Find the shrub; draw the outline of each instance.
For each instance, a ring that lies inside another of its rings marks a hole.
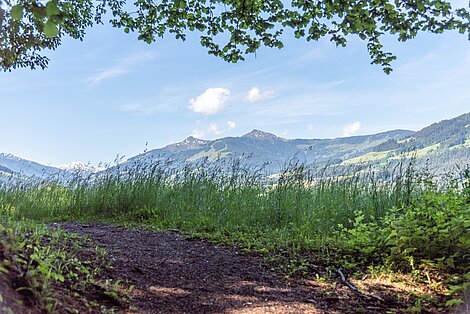
[[[417,194],[410,204],[390,209],[383,218],[373,221],[368,221],[362,212],[358,212],[352,228],[343,230],[342,250],[356,257],[359,252],[364,260],[390,262],[395,268],[408,271],[416,268],[437,269],[454,273],[464,274],[469,271],[470,259],[470,205],[467,201],[464,191],[451,188],[444,192],[437,192],[433,190],[424,190]]]

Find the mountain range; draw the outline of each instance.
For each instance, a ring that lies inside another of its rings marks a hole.
[[[256,129],[240,137],[227,137],[210,141],[205,141],[190,137],[179,143],[169,145],[159,149],[152,150],[129,159],[127,163],[152,162],[163,159],[170,159],[178,162],[196,162],[206,160],[210,162],[214,162],[226,159],[241,158],[249,165],[258,166],[264,165],[272,172],[276,172],[289,161],[297,161],[302,163],[331,164],[336,164],[348,159],[357,157],[366,153],[371,152],[379,145],[389,142],[395,142],[411,136],[415,132],[404,130],[396,130],[372,135],[349,137],[333,139],[286,139]]]
[[[226,137],[214,140],[203,140],[190,136],[181,142],[145,152],[125,161],[122,166],[131,167],[142,163],[149,164],[164,160],[170,160],[176,165],[199,162],[219,162],[236,158],[241,159],[250,166],[264,166],[270,174],[280,171],[284,165],[292,161],[308,164],[346,166],[357,164],[385,164],[394,160],[414,156],[422,164],[437,170],[447,169],[456,165],[463,166],[470,163],[470,112],[452,119],[444,120],[426,127],[419,131],[395,130],[369,135],[345,137],[332,139],[287,139],[256,129],[240,137]],[[10,154],[0,154],[0,179],[15,176],[46,178],[62,173],[81,171],[88,173],[104,171],[79,162],[60,167],[52,167],[25,160]]]
[[[347,166],[353,164],[385,164],[390,161],[413,156],[421,163],[426,163],[436,169],[446,169],[461,164],[470,162],[470,112],[452,119],[435,123],[416,132],[407,130],[394,130],[371,135],[345,137],[332,139],[285,139],[272,134],[258,130],[254,130],[240,137],[227,137],[210,141],[202,140],[190,137],[181,142],[146,152],[129,159],[126,163],[151,163],[164,159],[170,159],[177,162],[194,162],[206,160],[212,162],[236,158],[242,158],[247,164],[257,166],[265,165],[270,172],[277,172],[287,163],[293,161],[307,164]]]

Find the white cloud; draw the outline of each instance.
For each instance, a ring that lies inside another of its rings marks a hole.
[[[360,130],[361,126],[362,126],[360,122],[357,121],[357,122],[350,123],[345,125],[343,128],[343,135],[347,137],[355,134]]]
[[[230,96],[230,90],[223,88],[208,88],[205,92],[195,98],[192,98],[189,102],[189,109],[197,113],[201,113],[205,115],[210,115],[215,114],[223,110],[226,102]]]
[[[124,75],[128,73],[133,72],[134,68],[145,61],[153,59],[154,55],[150,53],[144,52],[140,52],[119,60],[116,65],[100,71],[86,79],[88,86],[92,86],[102,81]]]
[[[257,86],[255,86],[248,91],[247,97],[246,97],[248,101],[252,102],[256,102],[262,100],[270,98],[272,98],[274,94],[273,92],[269,90],[262,92],[260,90]]]
[[[204,138],[205,136],[214,135],[220,135],[226,132],[235,128],[236,128],[236,123],[232,121],[228,121],[227,124],[227,128],[224,128],[220,129],[217,123],[210,123],[207,127],[202,127],[198,126],[197,128],[193,130],[191,135],[197,138]],[[199,126],[199,121],[198,124]]]
[[[232,130],[232,129],[236,128],[237,124],[236,126],[236,122],[232,121],[228,121],[227,124],[227,126],[228,130]]]
[[[210,133],[216,134],[220,134],[223,132],[219,130],[217,123],[211,123],[208,128],[207,132]]]
[[[315,130],[315,126],[313,124],[309,124],[307,128],[309,132],[313,132]]]
[[[203,138],[205,135],[205,131],[201,129],[195,129],[193,130],[191,135],[196,138]]]

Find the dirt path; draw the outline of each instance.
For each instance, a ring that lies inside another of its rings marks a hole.
[[[201,240],[191,240],[172,232],[153,232],[141,230],[131,230],[108,225],[92,224],[62,223],[61,228],[70,232],[87,235],[99,245],[107,250],[112,261],[112,269],[108,276],[114,279],[120,279],[135,285],[132,304],[136,309],[128,313],[355,313],[359,312],[372,313],[384,313],[384,307],[372,301],[361,300],[348,289],[340,285],[336,288],[327,287],[312,281],[300,281],[288,280],[263,268],[259,257],[241,254],[234,249],[217,246]]]

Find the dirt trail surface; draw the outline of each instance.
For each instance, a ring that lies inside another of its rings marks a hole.
[[[286,280],[282,277],[262,267],[260,257],[242,254],[231,248],[221,247],[204,241],[188,239],[174,232],[154,232],[142,230],[130,230],[109,225],[93,224],[63,223],[59,226],[66,231],[88,236],[98,245],[106,249],[112,261],[112,268],[106,275],[113,279],[119,279],[135,285],[132,303],[133,309],[127,313],[355,313],[362,311],[369,313],[384,313],[384,307],[372,301],[364,302],[343,286],[327,289],[318,282]]]

